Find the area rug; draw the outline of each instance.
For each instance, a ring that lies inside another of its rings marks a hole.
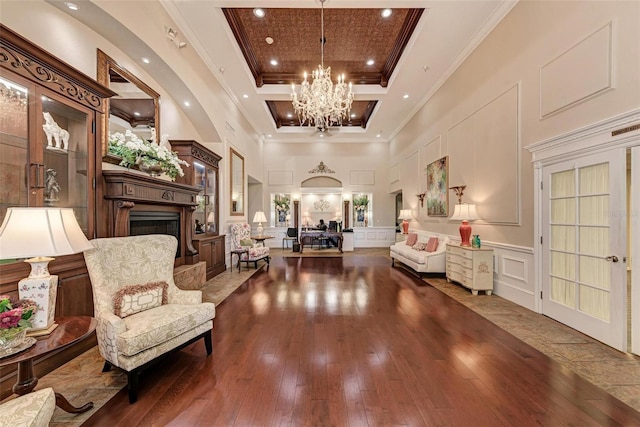
[[[61,427],[78,427],[121,390],[127,386],[126,375],[117,369],[105,373],[101,372],[105,361],[100,355],[96,346],[38,380],[37,390],[50,387],[67,398],[73,406],[80,406],[91,401],[95,404],[92,409],[82,414],[69,414],[56,406],[50,426]],[[218,306],[250,277],[265,267],[265,263],[259,263],[257,268],[243,266],[239,272],[235,266],[209,280],[202,289],[204,301],[212,302]]]

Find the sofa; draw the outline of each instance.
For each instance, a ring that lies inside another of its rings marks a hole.
[[[392,264],[394,267],[397,261],[410,268],[415,273],[420,276],[429,273],[446,274],[446,245],[450,241],[448,237],[422,230],[410,230],[406,240],[393,244],[390,248],[390,255],[392,259]]]

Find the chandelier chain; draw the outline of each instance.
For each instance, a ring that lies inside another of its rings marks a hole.
[[[300,85],[299,94],[296,90],[295,83],[292,83],[292,89],[291,98],[293,106],[301,125],[315,126],[317,130],[324,132],[332,125],[341,126],[344,119],[349,115],[353,99],[352,83],[346,84],[344,80],[344,74],[338,76],[335,86],[331,78],[331,67],[324,68],[324,45],[326,41],[324,33],[324,4],[325,0],[320,0],[321,4],[321,63],[316,70],[311,73],[311,84],[307,79],[307,72],[304,73],[304,79]]]

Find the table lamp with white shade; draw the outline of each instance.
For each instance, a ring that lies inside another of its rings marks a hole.
[[[58,280],[58,276],[49,274],[48,263],[53,260],[53,256],[60,256],[74,254],[93,248],[85,236],[76,219],[73,209],[67,208],[14,207],[8,209],[0,229],[0,259],[14,259],[29,258],[24,261],[31,265],[31,271],[28,277],[21,280],[18,285],[19,298],[33,300],[37,305],[38,309],[31,319],[32,329],[51,332],[56,326],[54,322]]]
[[[255,223],[259,223],[259,224],[256,230],[258,235],[262,236],[264,230],[262,224],[263,222],[267,222],[266,216],[265,215],[263,211],[257,211],[254,215],[253,222]]]
[[[472,204],[461,204],[463,203],[455,205],[454,213],[450,219],[462,221],[459,230],[461,238],[460,246],[471,246],[470,242],[470,238],[472,231],[469,221],[480,219],[479,214],[478,216],[476,205]]]
[[[400,212],[398,219],[402,219],[403,220],[402,224],[403,234],[408,234],[409,225],[409,221],[408,220],[412,219],[412,213],[410,209],[401,209]]]

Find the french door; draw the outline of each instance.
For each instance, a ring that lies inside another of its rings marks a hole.
[[[562,162],[543,168],[542,211],[542,312],[552,318],[622,351],[626,351],[626,227],[626,162],[624,149],[614,149],[606,152]]]

